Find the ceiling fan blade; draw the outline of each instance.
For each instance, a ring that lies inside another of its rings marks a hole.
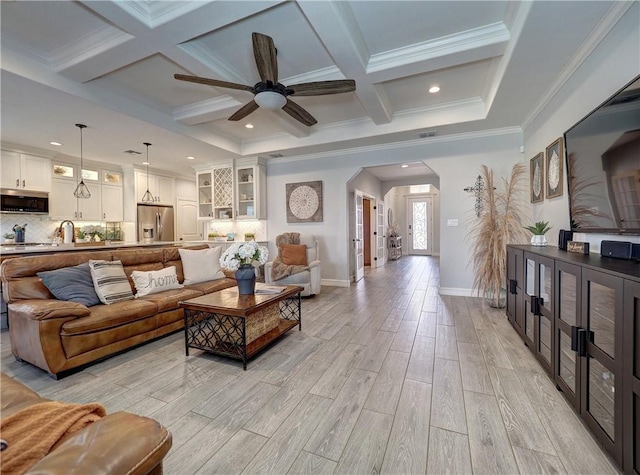
[[[253,87],[245,85],[212,79],[195,76],[191,76],[179,74],[174,74],[174,78],[178,80],[202,84],[212,86],[235,89],[239,90],[243,90],[255,93],[255,91]]]
[[[287,99],[287,103],[283,106],[282,110],[287,113],[295,119],[307,126],[311,126],[317,123],[317,120],[303,108],[294,102],[290,99]]]
[[[230,121],[238,121],[242,119],[259,108],[258,104],[253,100],[246,104],[238,110],[232,115],[227,119]]]
[[[298,96],[314,96],[321,95],[338,94],[355,91],[356,87],[355,80],[336,80],[312,82],[288,86],[286,90],[293,90],[293,95]]]
[[[270,81],[274,84],[277,84],[278,80],[278,71],[276,51],[272,38],[262,34],[254,32],[252,36],[254,55],[257,67],[260,77],[263,82]]]

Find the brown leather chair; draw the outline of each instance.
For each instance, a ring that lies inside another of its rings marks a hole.
[[[151,474],[158,475],[162,474],[162,461],[172,445],[172,435],[167,429],[152,419],[125,412],[116,412],[106,416],[76,432],[62,438],[49,453],[29,469],[26,473],[35,473],[52,475],[61,474],[120,474],[138,475]],[[34,404],[48,401],[19,382],[2,373],[0,381],[0,418],[4,418]]]

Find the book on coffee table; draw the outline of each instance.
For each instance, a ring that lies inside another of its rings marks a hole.
[[[279,294],[285,290],[286,286],[271,285],[267,285],[262,283],[256,283],[255,294]]]

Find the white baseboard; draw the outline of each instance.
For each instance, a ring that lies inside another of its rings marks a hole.
[[[461,296],[466,297],[477,297],[476,292],[472,289],[459,288],[455,288],[439,287],[439,295]]]
[[[342,287],[350,287],[350,282],[345,280],[331,279],[321,279],[321,285],[325,286]]]

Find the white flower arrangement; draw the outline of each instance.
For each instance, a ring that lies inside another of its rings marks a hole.
[[[221,267],[227,270],[237,270],[241,265],[250,264],[256,267],[265,264],[268,259],[268,249],[254,241],[251,242],[235,243],[228,248],[222,255],[220,259],[220,263]]]

